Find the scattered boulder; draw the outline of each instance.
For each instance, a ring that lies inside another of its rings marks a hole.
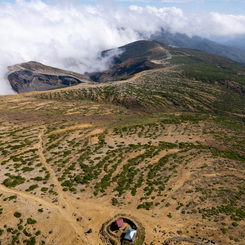
[[[92,233],[92,229],[91,228],[85,233],[89,233],[87,234]]]
[[[76,220],[79,222],[82,221],[82,217],[78,217]]]

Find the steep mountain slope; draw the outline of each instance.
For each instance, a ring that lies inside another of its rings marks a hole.
[[[129,78],[133,78],[124,83],[116,82],[99,86],[92,86],[79,89],[79,98],[84,98],[96,100],[110,101],[116,104],[122,104],[128,108],[134,108],[145,110],[164,110],[172,108],[180,110],[205,111],[209,111],[233,113],[244,113],[245,77],[245,67],[235,62],[220,56],[209,54],[204,52],[166,46],[165,44],[159,42],[147,41],[138,41],[120,48],[125,52],[115,58],[111,65],[111,70],[100,73],[95,73],[91,75],[91,79],[97,78],[97,81],[114,81]],[[143,64],[151,64],[151,69],[148,67],[140,73],[142,67],[137,66],[132,62],[140,57]],[[59,92],[51,94],[55,98],[59,98]],[[73,96],[72,93],[70,100]]]
[[[67,71],[44,65],[37,62],[31,61],[26,63],[16,65],[9,67],[8,79],[14,91],[18,93],[23,93],[33,91],[39,91],[57,88],[76,85],[90,80],[87,76],[73,72]]]
[[[118,48],[122,51],[120,55],[114,57],[110,65],[110,69],[102,72],[87,73],[84,75],[51,67],[35,62],[30,62],[9,67],[8,79],[13,89],[19,93],[34,91],[40,91],[50,89],[75,85],[80,83],[93,81],[98,82],[106,82],[120,80],[124,80],[134,76],[134,75],[143,71],[156,69],[171,66],[181,65],[185,64],[184,69],[185,75],[194,77],[197,79],[204,75],[206,82],[215,82],[223,85],[240,93],[244,93],[244,77],[245,71],[244,67],[232,61],[218,56],[192,50],[178,48],[174,48],[160,42],[141,40]],[[101,57],[106,56],[110,50],[102,52]]]
[[[105,71],[101,72],[95,72],[91,74],[86,74],[93,80],[97,82],[105,82],[119,80],[124,80],[128,78],[133,76],[133,75],[142,71],[157,68],[159,65],[150,61],[152,59],[163,58],[167,57],[167,51],[164,47],[164,44],[159,45],[157,42],[151,41],[142,40],[128,44],[119,48],[122,52],[121,54],[115,57],[112,61],[110,66],[110,70]],[[106,56],[106,54],[111,51],[109,50],[101,52],[101,57]]]
[[[237,47],[232,47],[229,45],[223,45],[198,36],[194,36],[190,37],[185,34],[178,33],[174,34],[171,33],[163,30],[163,31],[157,34],[152,35],[150,39],[153,40],[159,41],[167,44],[170,45],[184,48],[193,49],[199,50],[218,55],[222,56],[241,63],[245,63],[245,50],[241,48]]]

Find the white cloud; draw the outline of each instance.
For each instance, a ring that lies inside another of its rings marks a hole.
[[[21,0],[18,0],[16,4],[3,4],[0,8],[0,50],[1,54],[0,61],[0,94],[5,94],[11,92],[5,80],[7,66],[31,60],[39,61],[48,65],[64,68],[83,73],[88,70],[99,69],[100,65],[95,63],[99,54],[102,50],[116,47],[137,39],[137,34],[129,30],[118,30],[117,27],[106,14],[104,7],[94,7],[87,5],[80,5],[76,7],[60,5],[47,5],[39,1],[26,2]],[[100,68],[106,68],[104,62]]]
[[[194,34],[203,36],[212,35],[236,35],[245,33],[245,16],[225,15],[217,13],[188,13],[178,8],[173,7],[169,8],[157,8],[148,6],[144,8],[133,5],[128,8],[117,7],[116,5],[110,5],[108,1],[106,5],[99,4],[95,6],[75,3],[78,1],[60,1],[56,1],[56,4],[48,5],[40,0],[35,0],[28,2],[21,0],[17,0],[16,4],[5,3],[0,5],[0,51],[1,55],[0,60],[0,94],[11,93],[10,87],[6,82],[6,66],[33,60],[49,65],[72,70],[82,73],[86,71],[105,69],[108,58],[104,59],[102,63],[98,63],[98,54],[103,50],[117,47],[136,40],[140,38],[139,33],[149,36],[163,27],[167,30],[174,32],[183,32],[190,35]]]

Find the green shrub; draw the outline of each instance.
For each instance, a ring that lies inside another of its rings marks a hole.
[[[226,228],[221,228],[222,233],[225,234],[226,234],[227,230]]]
[[[21,217],[22,214],[20,212],[16,212],[15,211],[14,216],[17,218]]]
[[[29,241],[28,240],[26,244],[29,245],[35,245],[36,244],[36,240],[35,237],[32,237]]]
[[[33,218],[28,218],[27,220],[27,224],[33,224],[37,223],[37,221],[32,219]]]
[[[26,172],[30,172],[34,170],[34,168],[27,167],[23,167],[21,170],[25,173]]]
[[[112,198],[112,205],[115,206],[118,204],[118,200],[116,198]]]
[[[150,208],[153,204],[153,202],[146,202],[144,203],[139,205],[138,204],[137,209],[145,208],[143,209],[149,210]]]
[[[7,232],[12,232],[13,230],[13,228],[9,228],[11,227],[7,228]]]
[[[25,182],[25,178],[22,177],[18,175],[19,176],[9,175],[10,178],[5,179],[3,183],[6,187],[14,187],[18,185],[23,184]]]
[[[24,227],[22,225],[18,225],[18,229],[21,230],[23,230]]]
[[[39,187],[38,186],[37,184],[35,185],[31,185],[27,190],[27,191],[31,191]]]
[[[33,180],[38,181],[42,181],[44,179],[40,176],[33,178]]]
[[[71,181],[67,180],[65,181],[60,185],[65,186],[70,188],[74,185],[73,184]]]

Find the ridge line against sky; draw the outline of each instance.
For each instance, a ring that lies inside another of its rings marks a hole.
[[[224,14],[220,5],[220,11],[209,11],[201,7],[209,2],[216,3],[243,3],[244,7],[244,1],[214,0],[173,0],[136,0],[132,1],[118,0],[33,0],[0,0],[0,73],[0,94],[6,94],[12,91],[6,79],[7,67],[15,64],[34,60],[52,66],[82,73],[86,71],[98,71],[106,68],[111,57],[105,57],[104,61],[99,58],[101,51],[118,47],[143,38],[147,38],[163,29],[173,33],[181,32],[191,36],[196,35],[203,37],[215,36],[222,39],[231,39],[235,37],[245,35],[245,14]],[[195,5],[200,7],[195,10]],[[116,55],[116,51],[110,55]]]

